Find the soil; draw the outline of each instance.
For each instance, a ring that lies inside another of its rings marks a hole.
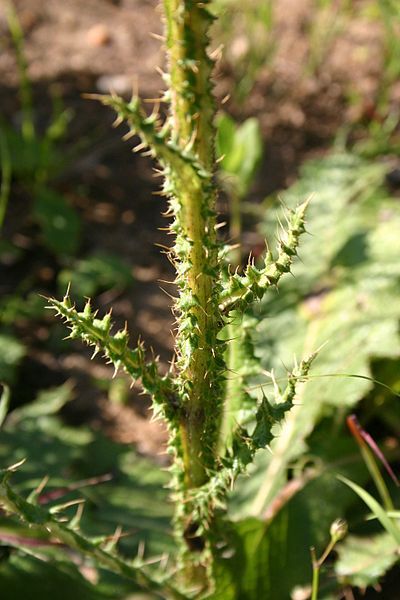
[[[103,293],[94,301],[102,313],[112,307],[117,324],[127,323],[134,340],[140,333],[148,347],[152,347],[167,368],[173,344],[170,287],[164,294],[157,280],[172,280],[172,268],[156,244],[169,245],[160,211],[166,207],[163,200],[151,194],[159,189],[150,160],[129,151],[135,141],[121,142],[122,129],[112,130],[113,114],[98,103],[82,98],[83,93],[106,93],[111,90],[128,97],[133,87],[146,99],[158,97],[163,84],[157,69],[163,66],[160,13],[155,0],[14,0],[23,31],[26,57],[34,95],[35,121],[39,131],[48,122],[52,95],[57,95],[74,114],[62,147],[66,162],[52,182],[84,219],[84,235],[79,256],[83,257],[99,250],[118,255],[131,266],[133,283],[129,290],[112,290]],[[215,32],[215,49],[221,39],[227,43],[217,64],[216,93],[219,103],[230,92],[231,96],[224,108],[239,120],[253,114],[259,118],[266,145],[263,164],[251,193],[253,202],[259,202],[269,193],[286,187],[295,179],[300,163],[310,156],[326,152],[340,126],[368,118],[375,105],[383,57],[382,32],[377,23],[365,16],[369,2],[355,2],[353,10],[359,15],[340,28],[330,43],[320,39],[321,50],[310,59],[310,30],[316,35],[326,23],[315,23],[312,0],[276,0],[272,58],[259,66],[255,82],[244,101],[235,97],[237,74],[246,72],[251,33],[244,31],[240,16],[224,18]],[[28,348],[14,396],[19,403],[31,400],[39,388],[48,387],[71,378],[76,382],[76,398],[64,412],[69,422],[86,422],[125,444],[136,444],[140,452],[153,455],[162,452],[165,433],[161,425],[148,419],[148,403],[134,386],[125,404],[114,403],[92,382],[110,378],[111,370],[100,361],[92,361],[80,344],[70,344],[55,354],[49,345],[55,320],[43,317],[34,323],[21,319],[14,326]],[[38,229],[31,216],[32,199],[24,186],[14,180],[11,201],[4,228],[5,237],[24,250],[23,259],[2,265],[1,296],[13,293],[18,283],[31,273],[32,289],[46,295],[59,293],[55,281],[62,264],[41,244]],[[3,6],[0,10],[0,87],[2,116],[17,126],[21,120],[18,97],[19,77]],[[255,233],[247,238],[256,246],[259,239]],[[347,103],[350,92],[357,102]]]

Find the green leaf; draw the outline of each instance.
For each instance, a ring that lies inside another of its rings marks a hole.
[[[38,320],[44,317],[45,300],[38,295],[37,291],[32,291],[25,297],[17,293],[12,294],[8,296],[4,296],[0,303],[1,322],[6,325],[11,325],[21,319]]]
[[[339,480],[349,487],[361,498],[374,514],[386,531],[390,534],[400,548],[400,529],[397,525],[387,514],[384,508],[364,489],[355,483],[342,476],[338,476]]]
[[[379,358],[396,358],[400,356],[399,318],[400,266],[398,259],[400,252],[400,207],[397,199],[389,197],[383,186],[384,166],[347,155],[334,155],[305,164],[299,181],[284,197],[291,206],[314,190],[319,190],[308,207],[306,229],[311,235],[302,237],[299,253],[301,260],[294,263],[293,278],[286,278],[279,286],[279,295],[271,291],[262,302],[258,316],[260,321],[256,334],[256,351],[265,370],[273,371],[278,382],[283,380],[294,355],[300,358],[324,344],[313,366],[309,380],[302,385],[295,407],[288,415],[277,439],[272,446],[273,453],[264,472],[264,479],[252,504],[262,512],[286,479],[286,467],[307,451],[307,440],[322,417],[344,414],[373,388],[371,377],[371,360]],[[266,213],[265,230],[268,238],[273,235],[272,222],[275,218],[273,209]],[[271,379],[258,378],[268,396]],[[346,374],[357,374],[363,378],[346,377]]]
[[[156,592],[157,598],[163,598],[162,591],[168,589],[167,584],[162,582],[156,573],[152,574],[144,565],[142,560],[128,561],[116,552],[102,547],[98,540],[89,538],[79,530],[73,520],[68,521],[65,517],[61,519],[53,514],[57,512],[55,507],[49,510],[26,500],[13,489],[9,482],[11,472],[16,470],[15,465],[12,469],[8,468],[2,471],[0,479],[0,497],[3,507],[14,516],[20,518],[29,525],[38,530],[39,534],[46,532],[50,533],[51,538],[63,543],[66,547],[81,556],[92,560],[114,574],[132,580],[134,584]],[[182,598],[178,593],[173,597]]]
[[[335,573],[341,582],[365,589],[368,586],[375,585],[379,580],[398,560],[398,556],[397,552],[398,546],[392,536],[385,532],[366,537],[352,536],[348,536],[344,542],[337,546],[338,558],[335,564]]]
[[[13,424],[25,418],[37,418],[44,416],[58,413],[65,404],[71,400],[72,396],[72,385],[68,382],[60,386],[46,390],[40,392],[34,401],[14,410],[10,417]]]
[[[141,543],[145,545],[146,555],[160,555],[165,552],[171,553],[174,547],[170,527],[173,506],[168,502],[168,492],[165,487],[170,476],[151,460],[138,456],[132,447],[112,442],[99,433],[84,427],[68,427],[55,415],[45,414],[47,402],[43,402],[22,419],[14,418],[12,412],[2,428],[0,443],[0,465],[6,466],[27,458],[24,468],[13,474],[13,486],[27,497],[34,490],[47,474],[50,479],[44,491],[61,489],[76,481],[111,473],[112,481],[92,487],[84,488],[78,492],[66,492],[65,500],[84,497],[87,501],[82,519],[82,528],[93,536],[112,535],[118,525],[130,535],[121,539],[120,548],[130,556],[135,556]]]
[[[20,132],[2,124],[2,132],[5,136],[10,155],[12,172],[15,177],[31,185],[34,181],[45,179],[50,173],[53,178],[55,174],[59,172],[63,162],[63,158],[57,148],[45,138],[41,139],[35,136],[31,138],[24,137]]]
[[[42,187],[37,190],[34,208],[34,214],[41,226],[43,239],[46,246],[57,255],[64,256],[72,255],[77,251],[80,241],[81,225],[81,221],[76,211],[69,205],[64,196],[49,188]]]
[[[100,291],[116,288],[122,290],[128,287],[132,282],[132,276],[129,266],[122,261],[119,257],[109,254],[103,253],[97,253],[78,262],[73,270],[65,269],[60,272],[58,279],[58,285],[62,294],[70,283],[73,296],[78,298],[87,297],[92,297]]]
[[[290,481],[286,482],[286,473],[284,468],[276,479],[278,483],[273,495],[275,502],[271,502],[264,512],[256,511],[252,514],[259,514],[266,538],[256,550],[259,572],[257,576],[258,580],[272,578],[272,585],[277,587],[274,595],[264,597],[290,598],[294,588],[309,585],[312,577],[311,566],[310,547],[315,547],[318,555],[322,554],[329,540],[329,531],[332,523],[336,518],[345,517],[350,509],[356,505],[358,509],[358,500],[351,490],[344,488],[335,476],[335,471],[340,467],[343,473],[362,484],[366,481],[368,474],[361,458],[352,454],[354,450],[353,442],[345,432],[335,435],[335,444],[332,444],[332,425],[324,424],[310,442],[310,452],[303,459],[307,466],[293,470],[293,475]],[[260,487],[264,484],[270,458],[268,453],[259,453],[259,461],[250,477],[242,477],[232,494],[229,505],[229,516],[236,522],[245,522]],[[253,591],[242,596],[241,579],[246,576],[234,562],[232,568],[230,585],[237,595],[231,598],[257,598],[257,586],[267,590],[268,582],[257,581]],[[238,555],[238,561],[246,564],[253,559],[252,554],[246,557]],[[222,550],[227,555],[236,548],[235,544]],[[257,541],[255,537],[249,544],[250,552]],[[271,548],[268,547],[268,539],[271,539]],[[228,560],[222,566],[229,567]],[[266,557],[258,556],[265,551]],[[280,563],[278,557],[284,564]]]
[[[13,551],[9,559],[0,561],[0,578],[3,597],[15,600],[23,600],[27,598],[44,600],[55,597],[61,600],[75,600],[82,597],[86,600],[98,600],[109,597],[102,593],[92,585],[81,574],[76,566],[71,562],[61,560],[49,562],[42,560],[34,556],[25,556]]]
[[[288,525],[287,516],[283,514],[276,521],[273,528],[269,528],[265,523],[256,519],[248,519],[234,523],[224,525],[225,535],[225,544],[215,562],[216,591],[208,597],[212,600],[258,600],[262,598],[290,598],[290,591],[296,578],[291,571],[286,569],[286,558],[285,553],[287,529]],[[285,572],[285,577],[281,576]]]
[[[240,125],[236,125],[235,122],[227,115],[225,114],[220,116],[218,120],[217,143],[217,153],[224,158],[220,162],[220,169],[225,173],[227,181],[227,185],[233,185],[240,197],[245,196],[249,189],[253,181],[254,176],[262,158],[263,146],[261,133],[259,124],[257,118],[249,118]]]
[[[0,428],[1,428],[4,422],[7,415],[9,409],[10,397],[10,390],[8,386],[4,384],[3,385],[3,390],[1,395],[0,404]]]
[[[14,382],[17,374],[17,370],[20,363],[25,354],[25,348],[22,343],[17,340],[14,336],[6,333],[0,333],[0,380],[10,384]]]

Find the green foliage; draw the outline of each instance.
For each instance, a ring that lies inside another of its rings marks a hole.
[[[231,485],[253,460],[257,452],[269,445],[274,436],[273,427],[281,421],[293,405],[297,384],[307,376],[314,354],[300,363],[288,376],[288,383],[283,392],[276,388],[274,402],[264,397],[251,408],[246,421],[230,424],[229,438],[221,434],[227,373],[225,329],[234,313],[240,316],[271,287],[276,286],[282,275],[289,272],[303,231],[307,201],[287,214],[287,231],[283,230],[279,239],[276,258],[268,250],[262,269],[249,262],[243,274],[219,269],[219,245],[215,232],[216,214],[214,103],[211,82],[213,64],[207,54],[208,32],[213,19],[207,8],[208,2],[165,0],[166,41],[169,63],[167,100],[170,104],[170,114],[163,125],[156,111],[148,117],[136,96],[128,103],[115,96],[99,98],[105,103],[112,106],[118,114],[117,123],[125,119],[131,129],[127,138],[136,133],[158,161],[165,177],[163,192],[169,199],[175,243],[170,253],[176,269],[176,283],[179,293],[174,310],[177,320],[177,331],[174,361],[169,373],[161,376],[157,357],[148,358],[142,343],[131,349],[127,329],[113,333],[110,313],[99,319],[89,301],[80,312],[67,294],[62,301],[52,300],[50,305],[68,323],[71,338],[80,338],[97,352],[101,351],[117,370],[122,367],[133,379],[140,378],[143,389],[152,396],[154,412],[165,419],[170,433],[170,449],[174,457],[172,486],[176,507],[175,523],[183,570],[193,575],[183,575],[183,588],[209,588],[209,582],[205,578],[216,544],[213,523],[223,508]],[[140,586],[168,590],[168,584],[156,582],[139,563],[137,568],[96,545],[73,527],[74,520],[61,523],[56,514],[61,508],[45,509],[20,495],[9,483],[10,469],[3,472],[1,501],[9,512],[16,513],[40,532],[44,528],[74,550],[90,556],[119,575],[125,575]],[[74,252],[78,243],[79,224],[65,204],[61,215],[53,191],[40,187],[36,203],[36,216],[41,220],[46,243],[57,254]],[[237,193],[242,196],[247,190],[260,157],[261,143],[256,123],[248,120],[229,142],[230,146],[224,168],[237,177]],[[95,276],[105,265],[92,260],[80,265],[80,287],[95,291],[99,286]],[[57,408],[69,398],[67,389],[65,394],[40,398],[25,417],[40,417],[43,409]],[[100,286],[126,281],[124,272],[119,278],[113,262]],[[193,537],[201,551],[193,552]]]
[[[244,105],[255,84],[262,69],[272,63],[277,48],[277,38],[274,27],[275,21],[274,0],[266,0],[262,2],[255,0],[250,0],[245,11],[239,0],[214,0],[213,9],[218,16],[217,25],[217,36],[225,46],[224,58],[234,72],[235,82],[232,92],[234,99]]]
[[[358,536],[349,536],[338,548],[339,557],[335,564],[335,572],[340,581],[363,589],[367,587],[376,585],[381,577],[398,561],[397,551],[398,545],[392,535],[385,532],[377,534],[372,534],[364,537]]]
[[[242,198],[247,194],[252,183],[257,169],[261,160],[263,147],[259,123],[256,118],[250,118],[245,121],[241,125],[237,126],[231,117],[223,113],[219,118],[217,122],[217,155],[223,157],[219,164],[219,168],[221,169],[223,182],[228,189],[233,188],[234,192]]]
[[[73,255],[79,246],[81,223],[77,214],[66,201],[64,197],[49,188],[38,188],[36,192],[34,211],[34,215],[41,226],[43,240],[46,246],[56,254],[60,256],[64,256]]]
[[[321,534],[337,516],[344,516],[355,501],[334,482],[334,470],[345,473],[346,463],[351,467],[347,477],[361,485],[367,480],[359,460],[354,465],[354,446],[344,437],[338,437],[341,415],[372,390],[375,396],[383,395],[371,380],[371,361],[379,356],[379,373],[387,382],[394,375],[390,360],[399,355],[398,312],[399,274],[396,247],[400,214],[397,201],[389,197],[384,187],[384,170],[380,164],[370,163],[349,155],[330,157],[304,165],[299,183],[286,194],[285,201],[291,203],[300,195],[308,195],[313,187],[319,190],[308,211],[307,230],[310,234],[302,238],[300,261],[293,268],[294,279],[285,279],[280,286],[279,295],[268,295],[263,301],[258,315],[256,350],[268,378],[259,382],[266,394],[286,374],[286,366],[294,354],[302,354],[310,348],[326,343],[315,362],[312,374],[299,389],[296,406],[286,417],[272,446],[272,455],[260,454],[251,478],[240,479],[228,510],[234,519],[244,518],[249,514],[274,519],[269,527],[274,528],[277,512],[297,516],[291,518],[287,529],[290,542],[281,549],[274,547],[277,554],[285,554],[285,573],[294,573],[294,580],[286,579],[288,587],[279,597],[288,597],[293,586],[308,584],[304,573],[310,572],[311,564],[306,553],[300,561],[296,548],[315,547],[322,552]],[[270,210],[267,214],[267,235],[271,235],[275,215]],[[394,564],[391,552],[376,573],[383,574],[385,565]],[[260,393],[260,385],[248,386],[249,394]],[[292,481],[287,480],[287,468],[292,468]],[[305,532],[298,528],[298,524],[305,524]],[[382,364],[388,364],[389,371],[383,369]],[[359,581],[354,571],[352,581]],[[329,449],[333,437],[336,443]]]
[[[0,381],[10,383],[14,383],[18,366],[22,359],[25,353],[25,349],[22,343],[18,341],[15,337],[7,333],[3,332],[0,335]]]
[[[2,181],[0,192],[0,229],[2,225],[11,192],[11,176],[23,184],[34,201],[33,215],[42,228],[43,241],[48,248],[61,257],[75,253],[78,245],[81,225],[78,214],[68,203],[65,198],[53,189],[49,183],[62,168],[63,162],[57,143],[64,137],[69,123],[72,117],[71,111],[63,109],[58,98],[53,98],[53,115],[44,132],[39,133],[35,124],[35,111],[25,55],[23,32],[15,9],[11,1],[6,6],[7,23],[13,43],[18,67],[20,100],[22,119],[21,130],[15,130],[1,119],[0,124],[1,143],[0,150]]]
[[[11,412],[3,426],[0,444],[0,460],[2,464],[16,463],[29,457],[23,468],[16,470],[12,478],[14,494],[7,491],[7,473],[3,472],[2,494],[11,494],[11,502],[19,502],[18,514],[29,522],[38,518],[52,520],[67,517],[75,528],[79,520],[73,518],[77,508],[67,503],[84,498],[85,507],[80,518],[80,525],[89,544],[84,550],[89,553],[106,548],[118,527],[123,531],[116,536],[123,560],[133,565],[128,557],[136,556],[144,543],[146,560],[149,554],[155,556],[173,550],[172,539],[169,528],[171,505],[166,501],[167,493],[164,487],[169,477],[149,461],[136,455],[128,447],[112,443],[101,435],[86,428],[78,429],[66,426],[55,414],[60,407],[71,398],[71,386],[65,385],[39,395],[34,403]],[[87,559],[82,565],[83,578],[78,568],[72,564],[65,546],[53,545],[53,539],[45,529],[33,525],[29,528],[3,515],[0,521],[0,543],[11,548],[11,560],[0,564],[0,580],[15,598],[19,597],[18,573],[27,577],[37,591],[48,596],[55,593],[61,580],[70,591],[65,590],[65,598],[71,598],[72,590],[81,590],[85,597],[123,597],[124,592],[136,588],[119,577],[110,580],[107,570],[99,570]],[[85,568],[100,578],[95,588],[87,582]],[[43,475],[47,475],[51,478],[43,490]],[[84,540],[78,537],[73,544],[85,544]],[[61,513],[56,507],[61,504],[66,506]],[[40,487],[42,491],[31,494]]]
[[[274,318],[260,321],[257,334],[257,346],[264,367],[269,370],[273,367],[277,380],[284,374],[283,366],[290,361],[293,354],[300,355],[310,347],[314,348],[326,344],[303,391],[301,404],[289,419],[280,436],[278,456],[271,463],[288,464],[305,450],[304,441],[323,415],[334,415],[336,410],[345,411],[356,403],[372,388],[370,362],[375,357],[397,357],[400,351],[398,331],[399,307],[396,300],[399,290],[400,273],[397,258],[398,237],[395,232],[400,220],[399,204],[389,197],[383,185],[383,168],[380,164],[368,163],[349,155],[330,157],[307,165],[299,182],[286,196],[286,201],[317,187],[319,192],[309,211],[308,230],[311,235],[304,237],[301,258],[293,270],[294,278],[286,280],[280,287],[280,296],[269,296],[262,306],[260,317],[267,315]],[[267,501],[272,480],[267,477],[266,489],[260,490],[255,503],[262,509]],[[352,373],[362,377],[351,377]]]
[[[385,529],[392,537],[398,546],[400,545],[400,530],[396,522],[391,519],[383,507],[367,491],[348,479],[343,477],[339,477],[340,481],[341,481],[352,489],[367,505]]]
[[[59,273],[58,280],[58,285],[60,290],[64,290],[70,285],[75,298],[93,297],[98,292],[115,288],[121,290],[127,288],[132,282],[132,276],[129,267],[119,257],[109,254],[100,252],[76,262],[72,269],[64,269]]]

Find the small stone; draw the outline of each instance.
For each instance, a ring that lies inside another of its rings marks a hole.
[[[109,30],[106,25],[100,23],[91,27],[87,32],[87,40],[90,46],[96,47],[100,47],[109,44],[111,40],[111,36]]]

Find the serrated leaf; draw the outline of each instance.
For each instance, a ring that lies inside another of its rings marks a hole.
[[[300,260],[295,263],[292,278],[287,278],[279,285],[279,296],[271,292],[261,305],[256,345],[263,367],[270,372],[272,368],[278,381],[285,376],[285,366],[291,363],[293,355],[300,357],[325,344],[314,364],[310,378],[303,386],[295,407],[289,414],[273,447],[273,454],[265,474],[265,483],[258,493],[258,507],[265,507],[279,488],[287,466],[307,449],[307,439],[322,416],[333,414],[342,407],[344,412],[354,405],[373,388],[370,363],[378,357],[397,358],[400,354],[399,320],[400,266],[398,259],[400,252],[400,207],[397,200],[389,198],[383,186],[383,166],[347,155],[339,155],[312,162],[303,168],[300,180],[286,195],[285,200],[291,204],[314,189],[319,191],[310,204],[306,226],[311,235],[303,237],[300,246]],[[357,374],[360,378],[349,377],[345,374]],[[268,222],[274,218],[269,210]]]
[[[8,560],[1,560],[0,565],[0,576],[2,593],[3,597],[15,600],[22,600],[28,597],[33,599],[40,598],[44,599],[56,596],[60,600],[76,600],[76,598],[85,598],[85,600],[99,600],[109,597],[89,583],[81,574],[78,569],[72,562],[59,561],[46,562],[34,556],[26,556],[13,552]]]
[[[321,554],[329,541],[329,530],[332,523],[336,518],[345,517],[348,510],[357,503],[357,499],[350,489],[343,488],[335,476],[335,470],[340,465],[341,471],[361,484],[366,481],[368,474],[361,459],[349,461],[348,458],[353,449],[353,441],[345,434],[335,436],[335,442],[333,446],[329,430],[322,429],[312,442],[312,448],[308,457],[309,467],[287,482],[283,470],[275,500],[260,515],[260,527],[264,528],[266,539],[257,547],[257,539],[254,534],[253,541],[249,541],[249,553],[256,545],[257,581],[252,592],[243,593],[241,579],[246,576],[233,561],[230,583],[233,599],[257,599],[257,585],[263,590],[270,584],[261,580],[271,578],[274,593],[266,593],[267,598],[290,598],[294,588],[308,586],[312,581],[310,547],[316,547],[317,554]],[[229,514],[235,522],[240,519],[245,522],[260,487],[264,483],[268,465],[268,453],[259,454],[260,461],[256,470],[250,477],[242,477],[232,495],[229,507]],[[242,552],[243,542],[238,539],[238,561],[246,564],[253,559],[252,553],[245,557]],[[229,555],[229,545],[224,552]],[[263,552],[267,554],[263,557],[258,555]],[[228,560],[224,566],[229,569]],[[267,545],[271,538],[271,547]],[[284,560],[284,567],[279,561]]]
[[[392,536],[385,532],[366,537],[352,536],[348,536],[345,541],[337,547],[338,559],[335,564],[335,572],[338,578],[345,583],[362,588],[375,585],[379,580],[398,560],[397,550],[398,546]]]
[[[0,465],[6,466],[28,457],[24,467],[13,475],[13,482],[17,490],[26,496],[39,485],[44,475],[50,476],[45,492],[63,488],[76,481],[111,473],[112,481],[65,495],[65,500],[84,497],[88,500],[81,522],[84,529],[94,536],[111,535],[119,525],[130,535],[121,539],[120,547],[134,557],[140,544],[145,543],[146,554],[158,555],[173,551],[173,542],[170,530],[170,522],[172,515],[172,505],[168,501],[168,493],[165,487],[169,480],[168,474],[148,459],[138,456],[130,446],[118,444],[85,427],[69,427],[54,415],[42,415],[39,420],[33,413],[20,420],[13,421],[11,413],[2,430],[0,442]]]

